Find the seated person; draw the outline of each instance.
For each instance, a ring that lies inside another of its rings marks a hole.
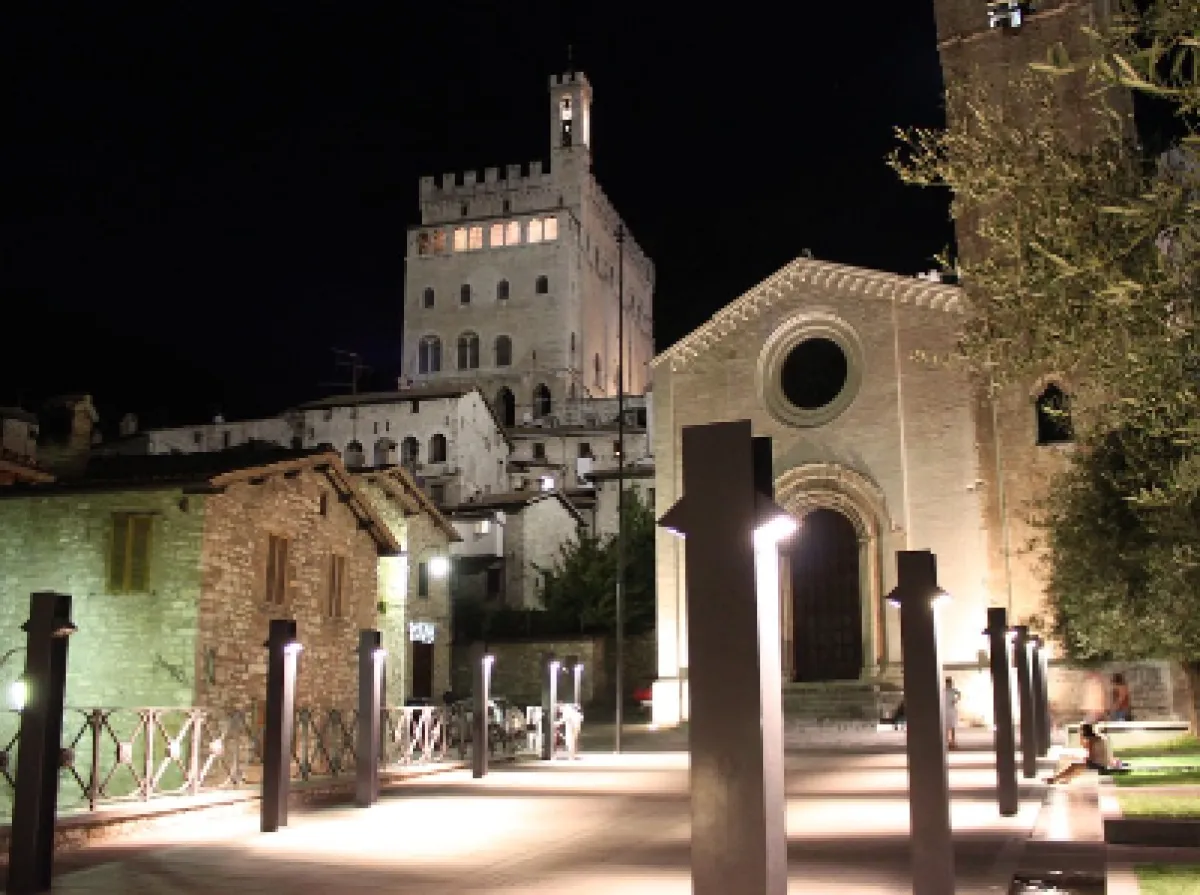
[[[1093,770],[1103,775],[1108,775],[1122,771],[1125,767],[1123,763],[1113,757],[1106,737],[1096,731],[1091,723],[1084,723],[1079,726],[1081,743],[1086,751],[1085,761],[1073,761],[1045,781],[1050,784],[1067,783],[1086,770]]]

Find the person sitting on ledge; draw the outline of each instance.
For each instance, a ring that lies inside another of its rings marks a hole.
[[[1082,723],[1080,727],[1080,742],[1086,750],[1086,757],[1084,761],[1072,761],[1052,776],[1046,779],[1048,784],[1066,783],[1085,771],[1092,770],[1104,775],[1125,772],[1126,765],[1113,757],[1107,738],[1096,731],[1091,723]]]

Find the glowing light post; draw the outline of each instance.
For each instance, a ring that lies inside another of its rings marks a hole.
[[[557,686],[561,665],[552,653],[545,653],[543,657],[541,744],[541,760],[552,760],[555,753],[555,719],[558,699]]]
[[[385,652],[382,646],[382,636],[380,631],[372,629],[360,630],[359,663],[358,726],[356,756],[356,804],[361,807],[368,807],[379,800],[379,778],[380,720]]]
[[[567,666],[571,670],[573,677],[573,703],[582,710],[582,680],[584,669],[584,663],[574,656],[569,656]]]
[[[31,594],[29,620],[21,627],[27,634],[26,667],[22,680],[23,686],[15,793],[11,830],[7,892],[20,894],[50,891],[61,749],[63,709],[66,681],[68,638],[77,630],[71,621],[71,595],[41,592]]]
[[[1031,692],[1034,711],[1035,742],[1038,757],[1048,756],[1050,739],[1046,674],[1043,649],[1044,645],[1040,636],[1034,635],[1030,640],[1030,648]]]
[[[907,723],[906,734],[909,785],[910,833],[914,895],[953,895],[955,888],[954,858],[950,823],[949,792],[942,669],[937,649],[935,606],[949,595],[937,585],[936,556],[929,550],[897,551],[897,586],[887,599],[900,610],[904,693]]]
[[[1027,626],[1019,625],[1013,628],[1015,633],[1013,656],[1017,674],[1018,700],[1020,716],[1020,735],[1022,758],[1022,774],[1025,779],[1034,779],[1037,774],[1037,747],[1038,741],[1030,666],[1031,662],[1032,643],[1029,637]]]
[[[269,624],[267,686],[263,751],[263,771],[261,817],[261,832],[274,832],[287,825],[288,799],[290,791],[290,759],[293,734],[295,685],[297,657],[302,648],[297,639],[297,625],[294,620],[272,619]]]
[[[758,895],[785,895],[787,888],[787,849],[784,794],[778,542],[796,530],[796,523],[773,503],[770,439],[753,438],[749,420],[684,427],[682,434],[683,497],[658,521],[661,526],[685,538],[690,706],[692,892],[696,895],[725,895],[730,892],[752,892]]]
[[[495,657],[487,653],[483,645],[476,645],[473,651],[473,663],[472,768],[473,778],[482,778],[488,771],[489,748],[490,688],[491,673]]]
[[[997,799],[1000,814],[1006,817],[1015,816],[1019,810],[1011,688],[1010,683],[1009,636],[1006,608],[1000,607],[987,609],[988,627],[984,632],[989,639],[990,665],[993,691],[994,747],[996,755]]]
[[[563,715],[564,739],[569,759],[575,759],[578,753],[579,737],[582,721],[582,686],[583,664],[575,654],[567,656],[564,670],[570,674],[573,680],[572,701],[563,708]]]

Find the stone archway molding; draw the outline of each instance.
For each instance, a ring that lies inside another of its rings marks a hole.
[[[860,472],[837,463],[806,463],[787,470],[775,480],[776,502],[803,524],[803,516],[818,509],[829,509],[839,512],[851,522],[858,536],[859,548],[860,591],[862,602],[863,655],[874,671],[887,662],[887,634],[882,572],[884,537],[893,529],[885,495],[876,483]],[[793,671],[793,651],[794,624],[789,572],[783,576],[787,584],[782,595],[784,678],[789,680]]]

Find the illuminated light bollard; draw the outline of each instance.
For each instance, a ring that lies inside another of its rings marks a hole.
[[[887,599],[900,610],[903,675],[906,716],[906,739],[909,784],[910,834],[914,895],[955,895],[955,869],[950,820],[948,769],[942,670],[937,648],[936,606],[949,595],[937,585],[936,556],[929,550],[897,551],[897,586]]]
[[[557,687],[561,664],[552,653],[547,653],[543,655],[542,670],[542,708],[541,731],[541,760],[553,760],[555,750],[557,702],[558,698]]]
[[[1037,729],[1032,688],[1032,678],[1030,666],[1032,647],[1027,626],[1019,625],[1014,627],[1013,659],[1016,669],[1020,718],[1020,734],[1022,758],[1022,774],[1025,779],[1035,779],[1037,774]]]
[[[996,755],[997,789],[997,801],[1000,814],[1007,817],[1016,815],[1018,811],[1018,791],[1016,773],[1015,740],[1009,668],[1010,664],[1009,654],[1010,644],[1006,609],[1001,607],[987,609],[988,627],[984,633],[988,636],[993,694],[994,734],[994,747]]]
[[[7,892],[20,894],[50,891],[51,887],[57,800],[62,747],[61,743],[67,664],[68,637],[77,630],[71,621],[71,595],[40,592],[31,594],[29,619],[22,627],[27,636],[23,697],[10,845]]]
[[[473,704],[471,752],[472,756],[472,774],[474,778],[481,778],[487,774],[490,745],[489,740],[490,702],[490,685],[494,656],[486,653],[486,649],[481,645],[473,649]]]
[[[577,656],[567,656],[564,670],[570,674],[573,683],[572,692],[572,699],[569,703],[565,703],[562,708],[563,715],[564,741],[568,757],[573,760],[578,757],[580,733],[583,719],[582,710],[582,678],[584,666]]]
[[[263,750],[263,771],[261,817],[261,832],[274,832],[287,825],[291,748],[293,736],[295,687],[297,657],[302,647],[297,638],[297,626],[294,620],[272,619],[269,624],[267,685]]]
[[[378,630],[360,630],[359,657],[359,690],[358,725],[356,751],[356,804],[361,807],[367,807],[379,800],[379,776],[380,720],[385,652],[382,646],[382,636]]]
[[[787,895],[787,847],[784,784],[778,542],[795,531],[797,523],[774,504],[770,439],[753,438],[749,420],[683,428],[682,437],[683,497],[658,521],[661,526],[684,538],[689,666],[691,789],[691,866],[693,895],[726,895],[733,892]]]

